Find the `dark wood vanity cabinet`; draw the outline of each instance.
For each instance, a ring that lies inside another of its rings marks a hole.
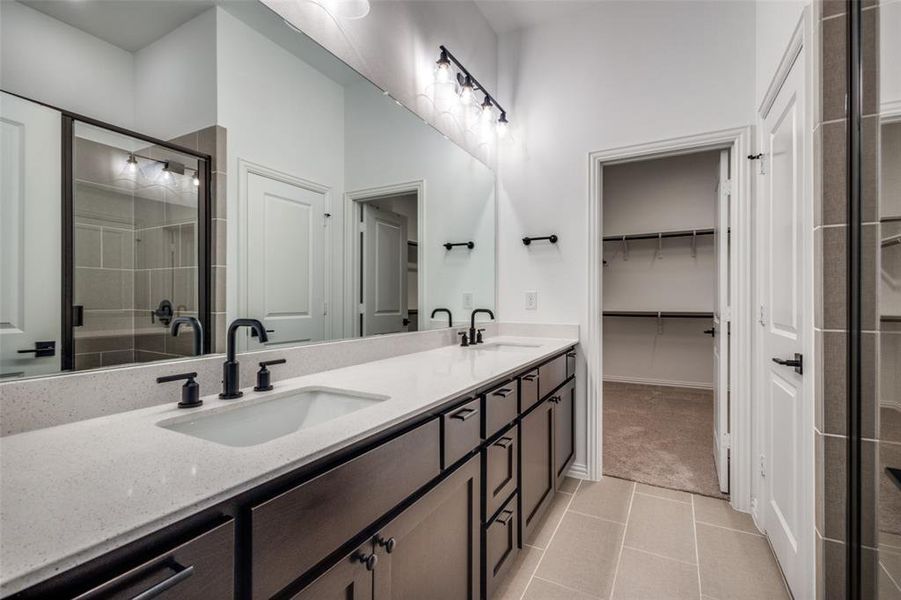
[[[554,459],[554,403],[547,397],[523,417],[520,423],[520,478],[522,543],[529,541],[535,528],[545,511],[554,492],[556,481]]]
[[[479,597],[480,567],[481,563],[479,501],[481,486],[481,473],[479,457],[475,455],[434,488],[408,508],[375,535],[373,542],[378,561],[373,571],[375,595],[376,599],[407,600],[475,600]]]
[[[75,597],[83,599],[150,597],[181,599],[222,598],[326,600],[489,600],[541,520],[574,457],[575,380],[571,353],[562,354],[485,386],[475,394],[460,398],[240,495],[19,594],[15,598]]]

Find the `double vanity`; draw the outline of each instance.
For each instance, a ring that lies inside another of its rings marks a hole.
[[[270,392],[246,387],[240,400],[219,399],[213,390],[203,390],[201,407],[179,410],[175,387],[171,403],[9,436],[2,439],[2,593],[4,597],[153,598],[490,598],[539,522],[574,459],[575,339],[499,336],[472,347],[446,346],[275,382]]]

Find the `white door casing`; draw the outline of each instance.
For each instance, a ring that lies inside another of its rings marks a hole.
[[[377,208],[369,204],[363,204],[364,217],[363,246],[363,335],[370,335],[401,332],[406,330],[404,323],[408,313],[407,284],[407,220],[404,216]]]
[[[718,191],[715,206],[714,246],[715,258],[715,288],[713,325],[714,335],[713,343],[714,371],[714,454],[720,489],[723,493],[729,493],[729,406],[730,384],[729,372],[730,314],[730,215],[731,211],[730,152],[722,149],[720,156]]]
[[[800,47],[772,103],[762,116],[760,158],[762,190],[760,212],[761,301],[762,353],[760,367],[763,420],[761,424],[765,457],[762,516],[773,549],[795,597],[810,597],[806,563],[813,557],[808,531],[814,517],[806,482],[812,471],[809,411],[805,405],[810,397],[810,374],[798,373],[796,368],[776,363],[773,359],[793,359],[804,354],[812,333],[812,303],[808,301],[807,284],[809,266],[807,254],[811,225],[808,214],[809,194],[805,163],[808,158],[806,131],[805,62]]]
[[[285,176],[251,170],[246,173],[246,246],[243,253],[246,261],[241,278],[246,296],[246,316],[259,319],[270,332],[268,345],[293,344],[322,341],[326,334],[326,308],[325,299],[326,277],[324,266],[327,188]],[[248,349],[261,346],[256,338],[249,338]]]
[[[61,172],[58,167],[61,159],[61,115],[58,111],[0,92],[0,283],[0,375],[12,377],[19,373],[30,376],[59,372],[61,365]],[[22,350],[34,349],[37,341],[55,341],[55,354],[51,357],[36,357],[34,353],[18,353]]]

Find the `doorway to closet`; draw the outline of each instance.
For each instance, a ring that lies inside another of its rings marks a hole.
[[[720,498],[729,492],[730,220],[730,149],[714,149],[604,164],[601,185],[603,234],[602,301],[603,333],[603,475]]]

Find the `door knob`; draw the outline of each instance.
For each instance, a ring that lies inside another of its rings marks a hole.
[[[796,373],[803,374],[803,355],[799,353],[794,353],[794,359],[781,359],[777,357],[773,357],[772,360],[775,363],[784,366],[793,367]]]

